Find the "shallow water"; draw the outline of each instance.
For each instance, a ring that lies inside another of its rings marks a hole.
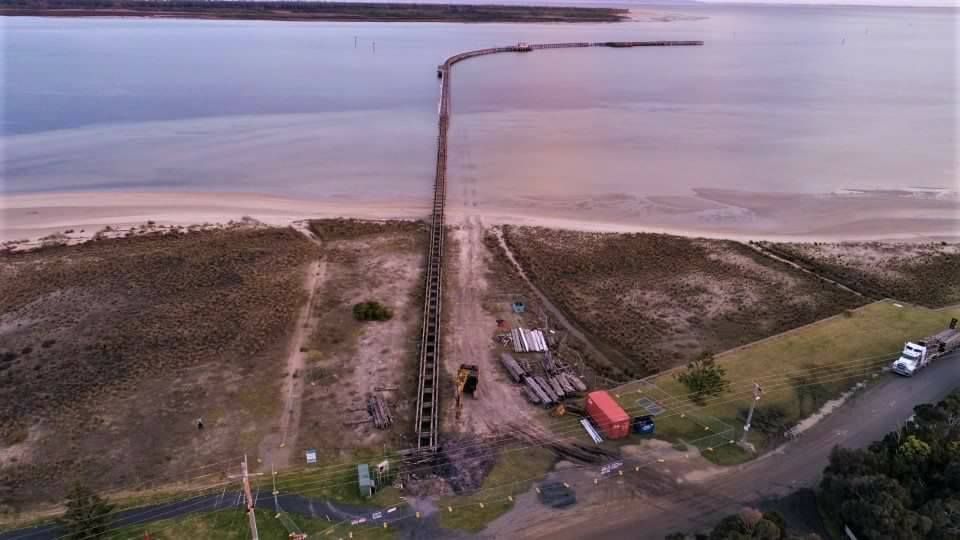
[[[445,56],[471,48],[525,42],[636,39],[704,39],[705,47],[665,49],[586,49],[489,56],[459,64],[454,71],[454,117],[451,138],[451,197],[482,205],[507,200],[579,201],[585,199],[633,201],[656,195],[684,195],[699,187],[819,193],[845,188],[956,187],[957,175],[956,10],[919,9],[692,6],[673,11],[706,19],[595,25],[501,25],[6,18],[4,24],[4,191],[112,190],[247,191],[292,196],[365,198],[426,197],[431,191],[438,83],[434,68]]]

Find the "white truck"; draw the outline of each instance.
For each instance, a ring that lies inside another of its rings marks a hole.
[[[928,365],[937,358],[960,348],[960,332],[957,328],[958,319],[954,318],[950,322],[948,329],[917,342],[907,342],[904,346],[900,358],[892,364],[892,370],[896,373],[903,376],[912,376],[917,372]]]

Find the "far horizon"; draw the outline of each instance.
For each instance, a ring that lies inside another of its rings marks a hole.
[[[844,0],[840,1],[818,0],[742,0],[736,1],[718,0],[548,0],[336,0],[346,2],[444,4],[541,5],[566,5],[590,7],[657,7],[661,8],[688,7],[699,5],[764,6],[856,7],[928,8],[939,8],[960,9],[960,0],[951,1],[933,0]]]

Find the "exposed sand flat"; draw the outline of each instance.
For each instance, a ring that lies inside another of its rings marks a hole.
[[[452,195],[448,205],[449,220],[457,221],[467,214],[481,217],[486,224],[508,223],[580,230],[620,232],[643,231],[740,239],[846,240],[919,240],[960,238],[960,200],[956,197],[863,193],[855,195],[764,194],[719,190],[698,190],[695,196],[646,198],[609,195],[586,199],[524,199],[480,200],[467,206],[458,196]],[[358,198],[297,199],[245,193],[129,192],[72,192],[0,196],[0,241],[37,238],[68,229],[83,230],[90,235],[107,225],[122,228],[151,220],[164,225],[184,225],[226,222],[248,216],[268,224],[283,225],[306,218],[352,217],[369,219],[422,218],[428,214],[428,200],[366,200]]]
[[[352,217],[370,219],[389,218],[420,218],[428,212],[426,201],[356,202],[349,201],[293,199],[246,193],[124,192],[71,192],[0,196],[0,241],[19,239],[32,239],[68,229],[83,229],[90,235],[108,225],[117,228],[141,224],[149,220],[165,225],[186,225],[208,223],[223,223],[249,216],[268,224],[283,225],[306,218]]]

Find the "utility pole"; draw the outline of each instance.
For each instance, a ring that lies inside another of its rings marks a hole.
[[[245,499],[252,540],[259,540],[255,514],[254,510],[255,506],[255,502],[250,484],[250,476],[259,476],[263,473],[256,473],[252,475],[249,473],[247,457],[245,453],[241,466],[242,473],[239,477],[242,482],[242,486]],[[239,478],[235,475],[230,475],[229,478]]]
[[[742,437],[740,443],[745,444],[747,439],[748,433],[751,426],[752,417],[757,403],[760,399],[762,395],[762,388],[758,383],[754,383],[753,399],[750,406]]]
[[[246,497],[248,518],[252,537],[252,540],[259,540],[256,520],[256,516],[254,510],[254,502],[250,487],[247,457],[246,454],[242,463],[243,485],[244,492]]]

